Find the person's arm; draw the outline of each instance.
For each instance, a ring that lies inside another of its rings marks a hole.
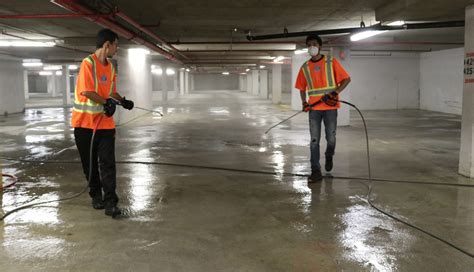
[[[81,93],[82,95],[95,102],[101,104],[106,104],[106,99],[103,98],[95,92],[91,91],[85,91]]]
[[[351,77],[347,78],[341,81],[340,85],[337,87],[335,91],[339,94],[346,88],[351,81]]]
[[[123,97],[119,94],[116,92],[112,94],[111,97],[119,101],[122,101]]]

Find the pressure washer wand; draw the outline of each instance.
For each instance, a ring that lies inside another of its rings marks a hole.
[[[299,114],[304,112],[304,110],[302,110],[283,120],[269,128],[265,133],[266,134],[272,130],[274,128],[287,121],[291,119]],[[324,101],[320,100],[314,103],[309,105],[308,107],[311,108],[323,102]]]
[[[160,111],[148,109],[146,108],[135,106],[134,107],[134,108],[150,112],[154,113],[158,113],[162,118],[164,116]],[[110,97],[117,105],[121,105],[121,101],[118,100],[112,97]]]

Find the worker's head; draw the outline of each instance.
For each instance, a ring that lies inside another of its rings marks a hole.
[[[322,40],[318,35],[312,34],[310,35],[308,35],[306,39],[306,44],[308,47],[308,53],[312,56],[317,56],[319,53],[322,46]]]
[[[99,49],[103,49],[105,52],[107,57],[111,58],[117,52],[118,48],[118,36],[116,33],[109,29],[103,29],[98,32],[96,42],[96,48]]]

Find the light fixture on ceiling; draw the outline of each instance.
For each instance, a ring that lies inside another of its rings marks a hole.
[[[25,67],[38,67],[43,66],[43,64],[40,59],[23,59],[23,61],[22,65]]]
[[[262,69],[266,68],[266,66],[264,65],[260,65],[259,68]]]
[[[60,65],[47,65],[46,67],[45,65],[43,69],[47,71],[54,71],[61,70],[62,68],[62,66]]]
[[[350,40],[353,41],[353,42],[362,40],[385,32],[387,31],[375,30],[367,30],[365,31],[360,32],[353,34],[350,38]]]
[[[302,48],[304,49],[295,50],[294,53],[296,55],[303,54],[308,52],[308,49],[306,48]]]
[[[229,72],[222,72],[223,75],[229,75]]]
[[[279,57],[275,57],[273,60],[274,63],[280,63],[284,58],[284,56],[277,56]]]
[[[57,76],[62,76],[63,72],[62,74],[62,71],[56,71],[55,74]]]
[[[51,71],[41,71],[40,70],[39,75],[44,76],[50,76],[54,73]]]
[[[171,68],[167,68],[166,71],[166,75],[175,75],[175,70]]]
[[[248,68],[244,71],[249,72],[251,70]]]
[[[190,72],[190,69],[188,68],[186,68],[186,72]]]
[[[28,41],[0,41],[0,47],[53,47],[56,45],[55,42],[46,42]]]
[[[241,75],[246,75],[247,73],[246,72],[242,72]]]
[[[152,69],[151,73],[152,71],[152,73],[157,75],[161,75],[163,74],[163,70],[160,68],[154,68],[156,69]]]
[[[394,21],[386,25],[391,26],[401,26],[405,24],[405,21],[401,20],[397,21]]]
[[[70,65],[68,66],[69,70],[77,70],[78,69],[78,65]]]

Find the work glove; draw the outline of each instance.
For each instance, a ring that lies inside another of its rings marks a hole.
[[[311,109],[309,104],[305,101],[304,103],[303,101],[302,107],[302,111],[307,112],[311,110],[309,109]]]
[[[335,91],[332,92],[324,95],[321,99],[324,103],[330,106],[335,106],[337,104],[338,100],[338,93]]]
[[[114,99],[108,98],[107,100],[106,98],[106,103],[104,105],[103,103],[104,113],[107,117],[111,117],[115,113],[116,107],[116,102],[112,100]]]
[[[129,110],[133,109],[134,105],[134,102],[130,100],[127,100],[124,96],[121,101],[120,102],[120,103],[122,106],[124,108],[128,110]]]

